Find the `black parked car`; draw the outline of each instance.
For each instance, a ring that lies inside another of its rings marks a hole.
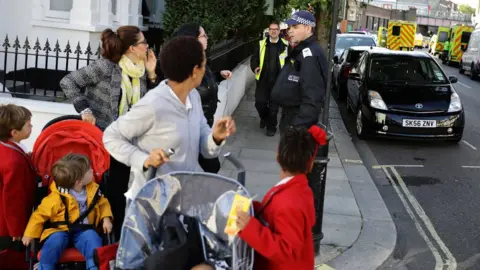
[[[347,102],[348,106],[356,114],[356,131],[358,136],[363,139],[375,135],[422,138],[431,138],[458,141],[462,138],[464,126],[464,113],[461,101],[452,84],[459,80],[454,76],[447,77],[441,68],[430,55],[420,52],[407,52],[383,50],[365,51],[350,73],[347,85],[348,89]]]
[[[369,51],[376,50],[387,50],[386,48],[365,46],[353,46],[348,49],[344,50],[340,56],[335,55],[333,59],[334,63],[332,73],[332,88],[334,93],[338,98],[340,100],[344,100],[347,95],[347,87],[348,75],[351,70],[353,66],[358,60],[363,52],[369,50]]]

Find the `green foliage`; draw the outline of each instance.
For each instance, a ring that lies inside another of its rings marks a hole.
[[[225,0],[221,1],[215,0],[166,0],[165,3],[164,23],[163,27],[167,38],[180,26],[185,23],[194,22],[199,23],[207,31],[209,38],[209,43],[213,45],[219,42],[233,37],[244,38],[248,38],[259,35],[268,23],[268,17],[264,15],[266,9],[265,0]]]
[[[461,4],[460,6],[459,4],[458,10],[462,13],[466,14],[473,15],[476,13],[476,10],[472,7],[466,4]]]

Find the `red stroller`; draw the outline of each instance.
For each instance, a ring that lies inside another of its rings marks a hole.
[[[71,116],[67,115],[55,119],[49,122],[44,128],[34,144],[33,155],[33,161],[42,179],[39,185],[37,196],[36,207],[48,193],[48,188],[52,180],[50,176],[51,167],[59,159],[69,153],[76,153],[83,154],[89,157],[94,171],[95,181],[101,186],[107,171],[110,165],[110,157],[108,153],[104,148],[102,139],[103,135],[102,131],[89,123],[83,122],[79,116]],[[85,269],[85,260],[81,253],[76,249],[72,247],[68,247],[62,254],[59,263],[60,269]],[[29,258],[30,266],[31,270],[38,259],[41,257],[41,244],[37,241],[33,241],[30,248],[30,254]],[[113,236],[104,237],[104,244],[110,244],[113,240]]]

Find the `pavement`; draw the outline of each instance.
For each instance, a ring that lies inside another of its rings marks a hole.
[[[457,144],[444,142],[397,140],[376,138],[365,141],[359,140],[355,134],[355,117],[346,113],[344,101],[338,103],[348,130],[352,135],[353,141],[372,177],[396,225],[398,243],[392,255],[384,264],[385,268],[404,269],[480,269],[480,235],[479,231],[480,217],[479,181],[480,165],[480,97],[479,93],[480,81],[468,79],[468,72],[464,75],[460,75],[457,67],[443,65],[437,61],[447,75],[454,75],[458,77],[458,83],[452,84],[461,99],[465,113],[465,127],[462,141]]]
[[[323,222],[323,229],[324,237],[321,242],[320,254],[315,260],[317,269],[376,269],[385,262],[394,249],[396,241],[396,229],[391,217],[368,171],[363,164],[349,134],[346,129],[335,101],[331,100],[330,124],[334,137],[329,146],[329,154],[330,162],[328,163]],[[279,139],[278,131],[274,137],[266,137],[263,129],[259,129],[259,119],[254,104],[254,87],[243,98],[233,115],[237,125],[237,134],[228,139],[223,152],[230,152],[239,158],[246,168],[246,187],[257,200],[261,200],[266,192],[279,181],[279,167],[275,160],[277,146]],[[228,177],[236,178],[236,171],[232,164],[222,159],[222,167],[219,173]]]

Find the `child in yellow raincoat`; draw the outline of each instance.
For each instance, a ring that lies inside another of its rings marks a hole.
[[[102,241],[96,230],[102,222],[104,233],[110,233],[112,229],[112,214],[109,202],[99,191],[99,186],[93,181],[93,174],[88,157],[78,154],[68,154],[55,163],[52,169],[52,176],[54,180],[50,186],[51,193],[43,199],[40,205],[32,215],[29,221],[22,240],[27,247],[33,239],[38,238],[43,242],[42,252],[39,264],[39,269],[55,269],[55,265],[59,260],[64,249],[72,242],[76,249],[80,251],[85,258],[87,269],[97,269],[93,259],[94,250],[102,245]],[[93,209],[88,212],[89,207]]]

